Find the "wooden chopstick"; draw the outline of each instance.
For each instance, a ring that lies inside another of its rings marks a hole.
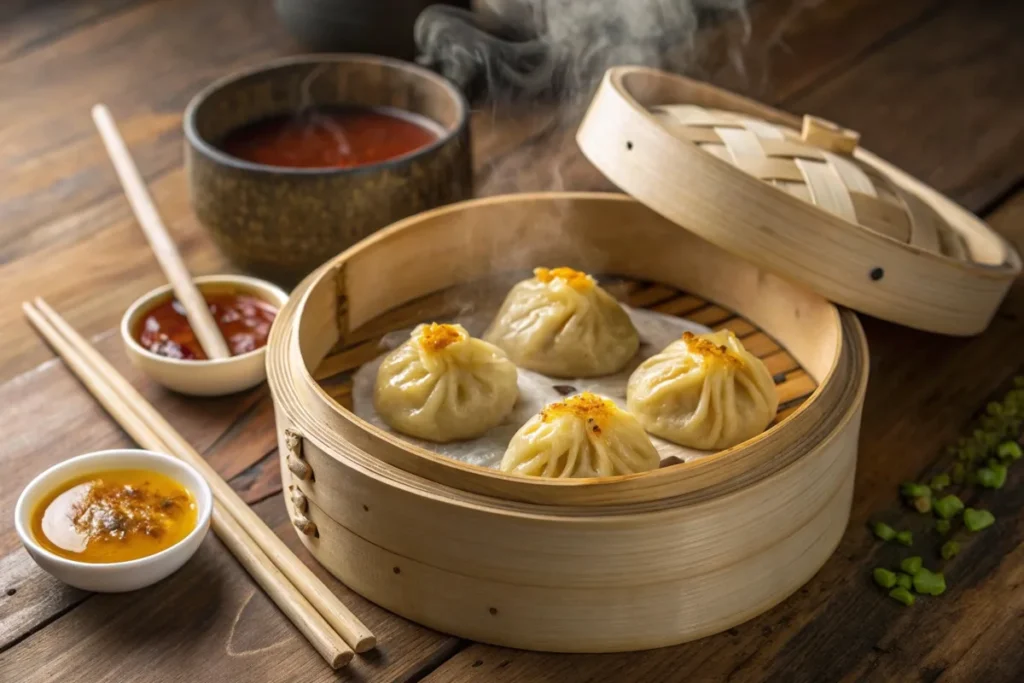
[[[215,499],[211,525],[218,537],[300,631],[335,670],[351,661],[353,653],[346,643],[276,567],[232,516],[226,513],[220,502]],[[47,340],[104,407],[136,442],[145,448],[166,453],[173,453],[173,449],[156,433],[145,422],[106,380],[102,372],[91,365],[74,340],[66,339],[42,311],[25,302],[23,309],[34,326]]]
[[[175,296],[185,309],[187,318],[200,344],[208,357],[212,359],[230,358],[231,354],[205,300],[197,288],[163,222],[141,176],[109,111],[103,104],[96,104],[92,110],[92,115],[127,198],[158,262],[172,286]]]
[[[170,453],[184,460],[200,471],[209,484],[215,497],[240,524],[273,562],[356,652],[363,653],[375,647],[376,640],[371,631],[341,602],[255,513],[221,477],[134,387],[57,313],[41,297],[34,300],[36,307],[57,330],[78,350],[135,412],[166,444]]]
[[[351,612],[288,548],[170,424],[86,341],[43,300],[36,298],[34,310],[25,303],[26,314],[34,321],[40,317],[52,327],[94,373],[102,378],[102,385],[132,409],[132,413],[160,440],[162,449],[181,458],[198,469],[210,485],[216,499],[243,528],[277,567],[356,652],[364,652],[376,646],[376,638]],[[87,387],[104,403],[93,387],[98,381],[90,383],[83,380]]]

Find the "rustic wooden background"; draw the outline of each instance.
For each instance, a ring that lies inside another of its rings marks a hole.
[[[975,412],[1024,366],[1024,288],[1017,283],[987,333],[969,340],[942,338],[865,318],[873,358],[851,525],[838,550],[819,574],[795,596],[757,619],[698,643],[635,654],[568,656],[527,653],[464,642],[399,619],[326,579],[378,635],[381,647],[343,671],[331,673],[212,536],[184,570],[151,589],[128,595],[88,595],[63,586],[38,570],[20,547],[13,529],[12,506],[24,483],[48,465],[77,453],[130,443],[22,320],[18,303],[42,294],[124,371],[293,547],[300,548],[280,502],[271,409],[265,389],[224,400],[187,401],[160,391],[128,368],[114,330],[127,303],[162,280],[88,118],[89,106],[100,100],[110,105],[190,266],[198,274],[229,269],[189,212],[182,163],[181,111],[196,89],[230,70],[299,51],[277,22],[268,0],[6,0],[0,10],[0,373],[0,680],[7,681],[505,681],[1024,681],[1024,488],[1019,471],[1007,487],[980,500],[998,516],[996,526],[975,538],[948,568],[950,592],[907,609],[874,591],[866,575],[885,556],[866,531],[867,517],[896,507],[896,484],[926,474]],[[757,0],[751,10],[753,34],[742,51],[747,70],[741,75],[725,50],[738,27],[720,26],[705,36],[711,46],[699,74],[794,112],[819,114],[861,131],[865,145],[974,210],[1021,248],[1024,244],[1024,5],[1017,0]],[[482,105],[474,115],[475,155],[483,193],[524,189],[609,189],[581,158],[552,113],[539,108],[509,116]]]

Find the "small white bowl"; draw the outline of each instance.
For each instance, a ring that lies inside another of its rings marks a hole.
[[[170,299],[173,295],[171,285],[165,285],[142,296],[131,305],[122,318],[121,334],[128,355],[133,364],[158,383],[176,392],[197,396],[220,396],[239,392],[256,386],[266,379],[265,355],[266,347],[226,359],[206,360],[180,360],[161,356],[142,347],[131,333],[137,328],[141,318],[156,306]],[[288,295],[278,287],[260,279],[235,275],[214,275],[194,278],[194,282],[202,294],[240,293],[254,296],[281,309],[287,301]]]
[[[145,450],[122,449],[96,452],[72,458],[53,466],[32,480],[19,497],[15,510],[15,523],[17,532],[28,553],[41,568],[65,583],[87,591],[110,593],[132,591],[160,581],[179,569],[195,553],[209,530],[213,504],[212,493],[207,483],[193,467],[171,456]],[[80,476],[118,469],[145,469],[169,476],[189,490],[197,503],[197,526],[182,540],[158,553],[135,560],[111,563],[87,563],[63,558],[45,549],[39,544],[31,530],[31,515],[41,500],[68,481]]]

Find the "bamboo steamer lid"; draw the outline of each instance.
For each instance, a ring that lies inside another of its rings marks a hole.
[[[858,146],[859,134],[813,116],[795,117],[701,82],[647,68],[621,67],[607,71],[576,136],[584,155],[621,189],[688,230],[776,274],[801,283],[837,303],[909,327],[952,335],[971,335],[984,331],[1022,265],[1018,253],[985,223],[934,190]]]

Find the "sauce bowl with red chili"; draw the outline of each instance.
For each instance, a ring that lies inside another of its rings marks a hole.
[[[239,392],[257,385],[265,379],[265,348],[274,319],[288,298],[286,293],[272,284],[250,277],[231,275],[217,275],[195,278],[195,283],[206,301],[232,355],[224,360],[207,358],[170,286],[160,287],[139,298],[122,317],[121,334],[130,360],[151,378],[173,391],[194,396],[217,396]]]
[[[409,62],[377,56],[340,54],[291,57],[226,77],[210,85],[193,98],[184,115],[187,173],[193,209],[222,252],[246,272],[290,286],[324,262],[377,230],[416,213],[472,197],[472,174],[469,139],[469,108],[461,92],[443,77]]]

